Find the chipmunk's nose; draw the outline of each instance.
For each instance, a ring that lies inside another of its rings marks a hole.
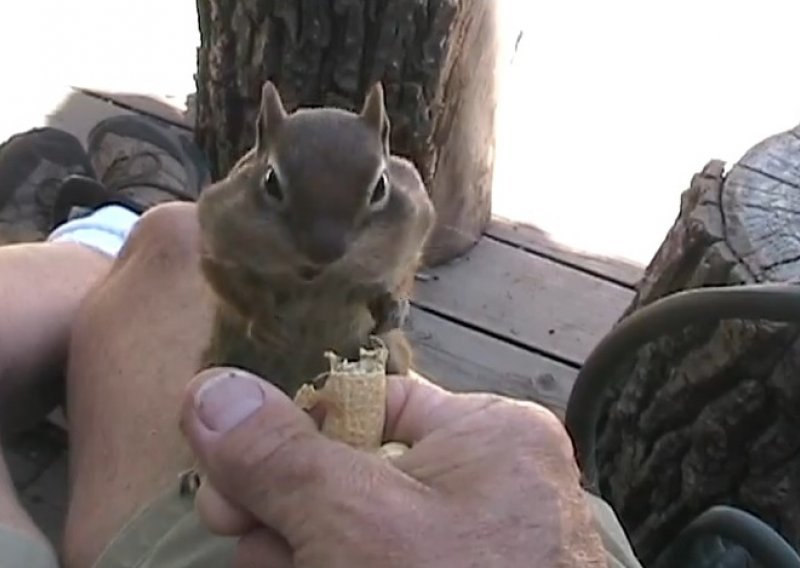
[[[318,267],[310,266],[304,266],[299,269],[299,274],[302,279],[306,281],[310,281],[313,280],[321,273],[322,269]]]
[[[314,225],[308,233],[308,237],[305,244],[306,252],[308,259],[314,263],[323,265],[332,263],[342,257],[346,250],[346,243],[345,232],[334,224],[325,222],[321,222]]]
[[[310,241],[307,251],[308,259],[315,263],[323,265],[332,263],[342,257],[345,251],[345,246],[343,241],[339,240],[334,240],[316,241]]]

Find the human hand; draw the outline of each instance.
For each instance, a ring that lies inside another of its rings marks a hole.
[[[400,441],[413,447],[393,462],[351,448],[321,436],[313,419],[274,386],[240,370],[215,369],[203,372],[191,383],[182,410],[181,426],[207,477],[196,498],[199,515],[213,533],[240,536],[236,566],[304,568],[331,567],[462,567],[475,566],[532,567],[605,567],[605,555],[581,488],[570,441],[557,418],[542,407],[487,394],[452,394],[418,377],[388,377],[386,441]]]

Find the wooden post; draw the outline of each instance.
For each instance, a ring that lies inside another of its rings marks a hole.
[[[693,517],[714,504],[731,504],[751,512],[775,528],[795,547],[800,546],[800,447],[800,346],[797,325],[729,320],[717,325],[700,322],[681,332],[648,344],[633,355],[625,372],[627,383],[608,399],[598,435],[598,459],[602,491],[617,510],[644,564],[648,564]],[[674,291],[707,285],[742,284],[760,282],[796,282],[800,276],[800,127],[768,138],[752,148],[725,174],[722,162],[712,160],[694,179],[682,198],[680,214],[645,272],[637,295],[626,314]]]
[[[288,0],[197,0],[201,41],[198,51],[196,129],[198,141],[211,160],[214,178],[222,177],[252,142],[255,116],[262,83],[268,78],[277,85],[289,111],[299,106],[335,105],[352,110],[358,109],[371,82],[383,81],[392,128],[392,151],[412,160],[420,171],[440,217],[426,255],[428,265],[438,264],[466,252],[476,243],[490,220],[492,175],[494,166],[497,44],[496,3],[479,0],[342,0],[311,2]]]

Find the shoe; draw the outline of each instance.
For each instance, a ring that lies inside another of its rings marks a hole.
[[[42,127],[14,135],[0,146],[0,244],[36,241],[44,239],[51,228],[52,212],[62,182],[65,177],[74,174],[89,177],[94,175],[91,163],[79,140],[71,134],[52,127]]]
[[[158,204],[170,201],[196,201],[202,189],[211,182],[209,169],[201,151],[194,144],[189,134],[179,133],[175,128],[163,126],[155,120],[141,115],[119,115],[100,121],[88,135],[88,154],[97,179],[86,176],[72,176],[65,180],[54,210],[53,223],[55,227],[72,216],[109,204],[122,205],[139,214]]]

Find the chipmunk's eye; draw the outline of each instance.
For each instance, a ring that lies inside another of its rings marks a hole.
[[[374,186],[370,195],[370,207],[373,209],[378,209],[384,206],[388,199],[389,193],[389,185],[387,175],[385,171],[379,178]]]
[[[273,168],[269,166],[262,180],[262,183],[264,191],[269,197],[279,203],[282,203],[284,199],[284,194],[276,174]]]

